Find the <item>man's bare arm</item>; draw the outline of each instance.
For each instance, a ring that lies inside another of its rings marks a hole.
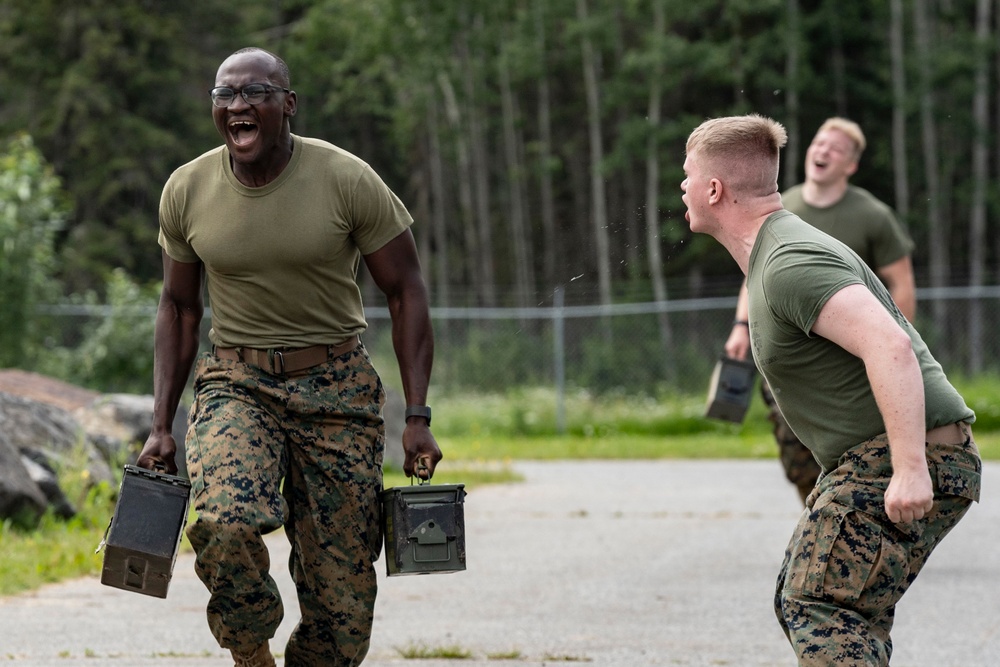
[[[392,322],[392,340],[400,370],[406,405],[425,405],[433,361],[434,346],[433,333],[429,316],[429,300],[421,272],[415,243],[411,231],[407,230],[378,250],[365,256],[365,262],[374,280],[386,296]],[[419,416],[408,417],[403,435],[404,471],[408,476],[415,474],[418,460],[428,467],[427,476],[431,476],[442,454],[429,428],[429,421]]]
[[[877,403],[885,424],[890,446],[893,474],[885,496],[885,507],[890,520],[897,523],[920,519],[931,509],[933,501],[933,489],[925,454],[926,421],[922,375],[908,335],[872,293],[863,285],[851,285],[834,294],[823,307],[813,327],[813,332],[840,346],[863,361]]]
[[[154,344],[154,409],[150,435],[137,461],[138,466],[150,469],[161,466],[173,475],[177,469],[175,461],[176,447],[171,428],[178,405],[199,348],[200,326],[204,311],[202,291],[204,279],[204,267],[202,263],[184,263],[173,260],[163,251],[164,282],[157,311]]]

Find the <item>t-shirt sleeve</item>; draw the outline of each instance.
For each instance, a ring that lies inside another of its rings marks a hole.
[[[371,254],[395,238],[412,224],[413,220],[403,203],[370,167],[366,166],[363,170],[353,193],[352,211],[354,223],[351,234],[355,243],[363,255]]]
[[[893,263],[906,256],[912,254],[915,244],[905,229],[888,206],[884,205],[879,206],[882,210],[881,219],[877,225],[873,248],[875,266],[880,268]]]
[[[158,242],[168,256],[179,262],[193,263],[201,260],[190,244],[181,224],[182,218],[180,208],[177,204],[176,194],[173,179],[167,181],[161,196],[159,208],[159,225]]]
[[[854,284],[864,284],[855,267],[842,257],[813,244],[803,243],[786,246],[772,255],[764,271],[763,291],[768,308],[779,319],[809,335],[822,308],[832,296],[845,287]]]

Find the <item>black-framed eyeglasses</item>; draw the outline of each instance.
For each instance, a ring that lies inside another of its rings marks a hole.
[[[230,106],[234,100],[238,92],[248,104],[255,105],[264,101],[269,93],[273,91],[281,91],[289,94],[289,89],[262,83],[251,83],[238,90],[228,87],[215,87],[209,92],[214,106],[222,108],[226,108]]]

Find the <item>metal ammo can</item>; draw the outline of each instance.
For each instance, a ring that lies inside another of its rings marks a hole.
[[[716,364],[711,378],[705,417],[729,421],[737,423],[742,423],[751,399],[756,376],[756,365],[751,361],[743,361],[723,356]]]
[[[466,570],[466,556],[464,514],[464,484],[448,484],[434,485],[423,483],[406,487],[393,487],[382,491],[382,516],[388,576],[455,572]]]
[[[166,597],[183,529],[187,519],[191,485],[187,479],[126,464],[116,508],[101,546],[105,547],[101,584],[161,598]]]

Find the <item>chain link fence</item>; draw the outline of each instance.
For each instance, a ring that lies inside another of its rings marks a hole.
[[[432,308],[436,343],[434,385],[441,390],[499,392],[518,386],[549,386],[605,392],[654,395],[666,391],[703,392],[732,327],[735,296],[599,306],[561,306],[557,294],[551,307],[521,308]],[[919,289],[916,326],[947,373],[970,375],[1000,371],[1000,338],[990,334],[1000,325],[1000,286]],[[385,308],[369,308],[366,312],[370,326],[365,343],[381,359],[392,358],[389,315]]]
[[[435,337],[435,357],[432,387],[435,393],[473,392],[502,393],[518,387],[552,387],[561,395],[571,390],[629,395],[659,396],[669,392],[694,393],[706,392],[709,378],[732,326],[735,296],[607,305],[564,305],[558,290],[547,306],[527,308],[431,308]],[[1000,324],[1000,286],[918,289],[917,327],[946,372],[968,376],[1000,372],[1000,339],[992,334]],[[132,345],[129,355],[146,354],[151,367],[153,306],[130,309],[127,317],[107,305],[45,308],[46,315],[55,320],[64,342],[79,341],[81,330],[100,330],[99,324],[115,318],[123,322]],[[365,308],[370,328],[363,337],[381,372],[392,383],[398,376],[391,340],[391,323],[387,308],[378,304]],[[202,343],[207,348],[210,313],[205,317]],[[113,355],[106,344],[91,347]]]

